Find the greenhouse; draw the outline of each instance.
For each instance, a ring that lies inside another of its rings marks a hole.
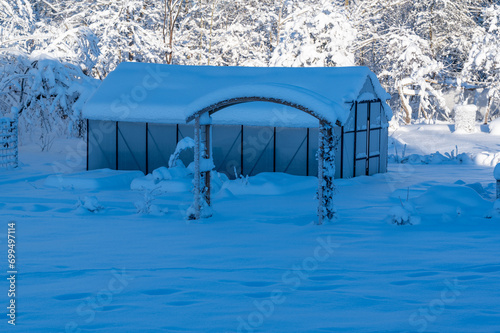
[[[122,63],[103,82],[84,107],[84,115],[88,120],[87,169],[110,168],[125,170],[141,170],[147,173],[160,166],[167,165],[167,160],[183,137],[190,136],[194,138],[193,173],[194,195],[193,204],[188,213],[190,220],[211,216],[211,173],[214,169],[232,176],[251,175],[262,172],[287,172],[302,175],[314,175],[318,177],[318,224],[335,217],[333,178],[338,177],[351,177],[385,172],[387,168],[387,126],[392,111],[385,102],[389,97],[374,74],[365,67],[321,68],[267,68],[179,66],[133,63]]]
[[[367,69],[362,67],[340,68],[254,68],[170,66],[133,63],[124,63],[108,76],[84,108],[84,117],[88,119],[88,169],[107,168],[125,170],[140,170],[147,173],[161,166],[166,166],[179,141],[185,137],[194,137],[193,121],[186,123],[184,111],[188,105],[211,90],[214,96],[227,85],[233,91],[236,85],[231,82],[240,82],[238,76],[248,75],[262,87],[262,82],[277,84],[284,82],[291,82],[298,87],[304,86],[338,101],[341,113],[337,120],[345,120],[344,126],[334,126],[334,133],[340,140],[336,154],[336,178],[346,178],[385,172],[387,167],[387,114],[390,110],[385,102],[386,95],[375,76]],[[282,172],[298,175],[317,176],[318,118],[287,105],[258,101],[236,103],[212,115],[213,160],[217,171],[226,173],[230,178],[240,175],[254,175],[261,172]],[[180,156],[186,165],[193,161],[193,152],[185,152]],[[283,78],[282,71],[296,78],[296,82]],[[310,76],[314,82],[304,82],[300,78]],[[243,95],[254,88],[243,88]],[[184,102],[177,101],[182,94]],[[220,85],[220,80],[226,81],[224,85]],[[289,85],[292,92],[295,87]],[[169,79],[175,75],[175,80]]]

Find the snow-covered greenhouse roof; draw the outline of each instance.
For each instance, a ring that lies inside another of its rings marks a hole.
[[[312,127],[318,124],[317,118],[333,123],[344,123],[348,116],[353,101],[380,99],[389,119],[393,113],[385,102],[390,97],[382,87],[374,74],[367,67],[317,67],[311,68],[257,67],[223,67],[166,65],[137,63],[122,63],[105,78],[98,89],[85,105],[83,115],[87,119],[172,124],[179,124],[191,121],[195,114],[207,109],[222,108],[233,104],[237,105],[213,114],[213,123],[222,124],[263,125],[297,127]],[[309,111],[313,116],[291,107],[295,106]],[[275,103],[254,102],[241,104],[251,100],[270,101]],[[285,105],[274,104],[283,102]]]

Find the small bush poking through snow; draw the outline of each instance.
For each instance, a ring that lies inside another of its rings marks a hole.
[[[169,211],[167,208],[161,208],[153,204],[153,202],[161,191],[157,188],[153,189],[146,189],[144,192],[144,196],[143,201],[139,201],[135,203],[135,205],[138,214],[141,214],[157,216],[162,216]]]
[[[399,225],[415,225],[420,223],[420,218],[414,215],[415,213],[413,208],[409,203],[404,203],[404,204],[392,207],[389,212],[389,218],[388,216],[389,223]]]
[[[82,201],[81,197],[76,204],[76,209],[81,212],[86,212],[86,211],[94,213],[98,212],[104,209],[104,208],[95,196],[85,196]]]
[[[415,208],[410,204],[409,199],[409,188],[407,196],[406,201],[400,200],[400,205],[392,207],[389,211],[388,222],[392,224],[401,225],[415,225],[420,223],[420,218],[415,215]]]

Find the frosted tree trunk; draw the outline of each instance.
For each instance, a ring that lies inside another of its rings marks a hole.
[[[336,216],[336,210],[334,204],[334,199],[335,189],[334,185],[335,167],[335,153],[338,140],[335,139],[332,126],[324,122],[320,122],[319,133],[318,166],[318,199],[319,203],[318,212],[318,224],[322,224],[326,220],[333,220]]]

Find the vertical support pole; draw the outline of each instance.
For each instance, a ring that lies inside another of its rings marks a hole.
[[[202,157],[205,159],[210,159],[212,152],[211,153],[212,147],[211,139],[212,133],[212,126],[208,124],[201,126],[201,145],[203,148]],[[202,191],[205,197],[206,203],[207,201],[208,206],[211,206],[211,170],[201,172],[202,185],[204,183],[204,190]]]
[[[367,154],[366,166],[366,170],[365,175],[369,176],[370,160],[370,151],[371,131],[370,129],[371,125],[371,120],[370,116],[371,110],[371,102],[367,102],[367,118],[366,133],[367,141],[366,145],[367,149],[366,156]]]
[[[352,177],[356,177],[356,172],[357,152],[357,131],[358,127],[357,125],[358,107],[358,103],[356,100],[355,105],[354,124],[354,144],[353,169],[353,173]]]
[[[243,175],[244,169],[243,170],[244,158],[244,150],[243,152],[244,146],[244,125],[241,125],[241,136],[240,145],[241,149],[240,160],[240,175]]]
[[[88,172],[89,168],[89,145],[90,141],[89,139],[90,135],[89,120],[88,118],[86,121],[87,130],[86,133],[87,133],[86,138],[87,147],[86,148],[86,169]]]
[[[201,192],[200,191],[201,184],[200,161],[200,117],[198,114],[195,118],[194,131],[194,139],[195,143],[194,152],[194,160],[195,164],[194,177],[194,210],[195,212],[194,219],[199,220],[201,215],[201,203],[200,196]]]
[[[273,129],[273,172],[276,172],[276,135],[277,131],[275,126]]]
[[[496,199],[499,200],[500,198],[500,163],[499,163],[495,166],[494,171],[494,177],[496,180]]]
[[[116,134],[115,137],[115,150],[116,148],[115,155],[115,160],[116,158],[115,165],[115,170],[118,170],[119,166],[119,142],[118,144],[119,138],[119,124],[117,120],[115,127]]]
[[[332,125],[320,120],[319,132],[318,157],[318,198],[319,202],[318,213],[318,224],[322,224],[325,219],[332,220],[335,216],[335,208],[333,202],[334,191],[335,191],[333,182],[335,174],[335,160],[336,146],[338,141],[334,137]]]
[[[146,175],[149,174],[149,136],[149,123],[146,122],[146,133],[145,150],[145,161]]]
[[[500,180],[497,180],[496,183],[496,197],[498,201],[500,198]]]
[[[324,162],[324,149],[323,128],[323,124],[324,123],[320,122],[318,134],[319,141],[318,142],[318,148],[317,155],[318,161],[318,225],[323,224],[324,214],[325,209],[324,204],[324,192],[323,194],[324,186],[323,172],[324,170],[323,166]]]
[[[341,131],[340,150],[340,156],[341,160],[340,167],[341,168],[340,173],[340,178],[344,179],[344,136],[344,126],[341,126]]]
[[[310,145],[310,131],[309,126],[306,131],[306,176],[309,176],[309,163]]]

